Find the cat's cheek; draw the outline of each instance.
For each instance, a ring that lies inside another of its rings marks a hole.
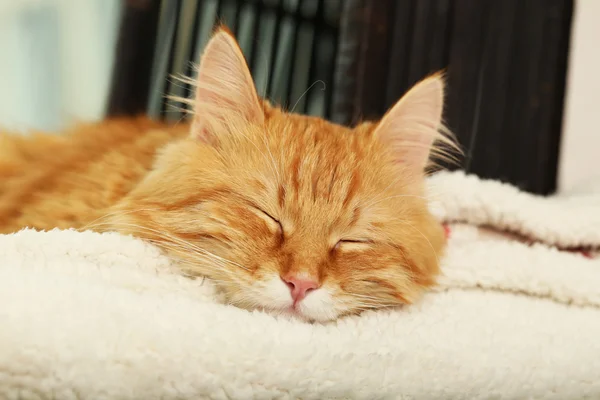
[[[293,305],[293,301],[290,295],[290,292],[288,288],[278,275],[274,275],[265,279],[261,282],[257,282],[255,286],[259,289],[256,292],[258,297],[257,302],[263,306],[270,309],[281,310],[287,309]]]

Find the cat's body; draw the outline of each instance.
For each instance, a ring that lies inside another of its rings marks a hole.
[[[435,283],[445,242],[444,230],[429,212],[423,190],[426,165],[437,141],[449,142],[440,132],[443,98],[443,80],[437,75],[422,81],[398,102],[379,123],[363,123],[351,129],[316,118],[290,114],[258,98],[248,68],[233,36],[220,29],[207,45],[199,70],[192,123],[169,126],[143,118],[114,120],[79,127],[71,135],[24,138],[0,135],[0,232],[9,233],[27,226],[47,230],[55,227],[115,231],[140,237],[161,247],[188,275],[209,277],[216,282],[230,303],[248,309],[263,309],[277,313],[288,313],[306,320],[325,321],[363,310],[409,304]]]
[[[41,230],[81,228],[103,215],[132,189],[145,175],[152,166],[157,150],[169,142],[188,135],[190,125],[184,124],[169,125],[143,117],[119,118],[98,123],[80,124],[62,135],[37,133],[29,135],[0,133],[0,233],[10,233],[25,227]]]

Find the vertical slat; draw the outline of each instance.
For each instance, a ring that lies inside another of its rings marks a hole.
[[[319,59],[319,42],[322,37],[320,35],[320,26],[324,5],[324,0],[318,0],[316,8],[314,12],[311,16],[313,18],[312,29],[312,34],[309,71],[305,97],[306,101],[303,108],[304,114],[318,115],[317,105],[315,103],[315,98],[319,92],[326,89],[326,83],[316,82],[319,80],[317,74]]]
[[[390,67],[387,78],[386,99],[386,103],[388,106],[395,103],[400,97],[409,87],[409,70],[413,40],[414,11],[416,0],[397,0],[395,8],[393,28],[391,35],[391,42]]]
[[[189,43],[188,52],[189,58],[186,67],[185,76],[192,78],[195,77],[195,66],[199,61],[197,57],[196,50],[198,46],[198,32],[200,28],[201,21],[201,17],[203,10],[203,1],[198,1],[195,8],[193,25],[191,32],[191,37]],[[188,82],[184,84],[184,92],[192,97],[194,89]],[[192,111],[190,104],[186,103],[181,106],[188,111]],[[188,114],[187,117],[192,114]]]
[[[335,85],[337,89],[333,97],[332,112],[332,119],[337,122],[351,124],[363,119],[379,118],[385,109],[386,94],[389,59],[394,12],[396,4],[395,0],[380,0],[376,1],[362,0],[348,0],[343,3],[342,20],[340,28],[340,46],[337,55]]]
[[[452,7],[454,0],[420,0],[415,2],[411,52],[411,56],[404,61],[408,66],[408,86],[410,87],[426,75],[436,72],[448,66],[448,54],[446,50],[450,45],[451,35],[448,30]]]
[[[196,68],[200,60],[200,56],[211,34],[218,10],[219,4],[219,0],[193,0],[197,2],[194,15],[194,21],[190,35],[190,39],[188,45],[188,58],[185,67],[185,76],[195,78],[196,72]],[[189,84],[184,84],[178,81],[177,85],[183,86],[183,92],[189,96],[193,96],[193,87]],[[178,105],[178,106],[190,111],[192,107],[188,104]],[[191,114],[181,116],[185,118],[189,118]]]
[[[570,24],[571,4],[560,0],[534,0],[522,3],[515,37],[519,38],[514,45],[520,55],[518,69],[523,77],[523,81],[513,86],[519,91],[513,96],[521,98],[521,104],[516,109],[515,121],[510,142],[514,144],[505,143],[504,152],[512,151],[519,161],[510,164],[509,179],[518,183],[528,190],[543,193],[549,193],[555,189],[556,183],[557,161],[561,127],[556,117],[562,115],[566,61],[569,25],[565,26],[565,19]],[[536,180],[532,181],[529,176],[535,176]]]
[[[264,97],[268,97],[269,82],[272,75],[271,64],[273,44],[275,40],[275,34],[277,27],[277,14],[276,7],[279,0],[264,0],[264,4],[259,17],[259,23],[257,24],[258,34],[254,38],[255,43],[253,66],[252,70],[258,94]]]
[[[258,6],[253,2],[245,2],[240,1],[240,8],[239,25],[237,34],[238,42],[247,59],[249,65],[252,66],[255,55],[254,53],[255,45],[255,32],[257,32],[259,23],[258,18],[259,10],[257,10]]]
[[[199,3],[195,0],[182,0],[180,7],[176,37],[168,80],[169,83],[167,93],[171,96],[187,98],[189,94],[188,91],[189,87],[178,80],[177,77],[188,74],[189,68],[189,63],[192,56],[196,25],[195,21],[196,11]],[[166,119],[172,121],[177,121],[187,116],[183,108],[182,104],[172,101],[165,101],[166,107]]]
[[[287,99],[285,104],[288,109],[292,108],[297,100],[297,99],[293,97],[293,88],[296,77],[297,66],[299,61],[297,56],[297,52],[299,39],[299,31],[300,19],[298,15],[300,0],[288,0],[288,8],[291,15],[289,19],[289,23],[291,27],[291,45],[289,48],[290,65],[289,70],[289,75],[287,79],[287,86],[286,93]]]
[[[314,85],[307,91],[307,106],[306,113],[310,115],[324,117],[329,113],[329,106],[327,103],[331,97],[329,94],[334,88],[334,80],[332,77],[332,67],[335,62],[336,37],[332,28],[332,24],[335,23],[336,15],[336,11],[335,7],[340,5],[337,1],[323,1],[319,3],[314,19],[315,35],[313,43],[310,85]]]
[[[498,116],[503,118],[504,127],[496,132],[496,136],[500,136],[502,140],[489,134],[485,130],[489,125],[489,118],[485,119],[481,131],[482,138],[474,150],[473,168],[477,168],[489,176],[496,176],[500,179],[513,182],[521,187],[533,190],[526,176],[534,175],[537,149],[531,147],[533,137],[543,134],[538,127],[532,125],[532,114],[537,112],[538,104],[530,103],[536,92],[538,68],[545,68],[538,64],[541,47],[541,24],[537,21],[531,21],[530,7],[532,2],[510,3],[514,21],[511,30],[499,28],[500,39],[510,42],[511,59],[508,65],[504,64],[508,75],[508,82],[504,87],[491,85],[496,81],[495,76],[499,71],[495,65],[491,66],[488,86],[493,88],[494,97],[484,97],[484,101],[494,113],[499,113],[498,96],[506,96],[508,104],[505,111]],[[489,147],[488,142],[496,147],[492,163],[479,155],[492,153],[483,149]],[[519,172],[520,167],[529,169]],[[511,155],[512,160],[508,160],[507,154]],[[539,14],[534,18],[538,20]]]
[[[310,73],[312,58],[312,51],[315,32],[314,27],[310,20],[316,13],[318,6],[318,0],[301,0],[297,13],[299,19],[294,60],[294,76],[289,96],[291,100],[289,105],[295,112],[302,113],[306,113],[307,101],[307,95],[310,91],[309,88],[312,83]]]
[[[490,3],[488,8],[484,9],[486,19],[479,36],[480,40],[479,58],[475,64],[478,70],[476,78],[471,81],[467,94],[472,92],[474,105],[471,111],[471,125],[468,131],[463,132],[457,131],[458,136],[469,140],[462,140],[468,151],[464,166],[467,171],[475,170],[492,169],[498,171],[502,170],[502,164],[506,157],[502,150],[503,145],[511,134],[510,130],[514,128],[507,125],[507,112],[512,112],[512,107],[508,103],[508,89],[513,78],[511,66],[514,55],[514,37],[516,18],[518,11],[512,1]],[[499,180],[506,178],[498,175]],[[488,95],[494,93],[493,98]],[[450,107],[459,107],[451,104]],[[485,142],[485,146],[480,145]]]
[[[454,2],[450,0],[401,0],[396,3],[395,16],[393,26],[388,83],[386,94],[386,108],[390,107],[412,86],[427,75],[445,69],[448,65],[448,51],[451,38],[450,24],[452,16],[452,9]]]
[[[285,107],[289,107],[289,96],[290,86],[293,74],[294,60],[294,55],[297,37],[297,22],[295,14],[299,5],[299,0],[284,0],[280,5],[278,18],[280,19],[279,29],[276,34],[278,37],[276,46],[273,50],[272,69],[269,92],[269,96],[272,101]]]
[[[325,103],[324,113],[323,117],[327,119],[331,119],[333,95],[336,89],[335,82],[335,69],[336,55],[338,51],[338,31],[340,19],[340,14],[342,6],[342,0],[331,0],[325,3],[324,18],[327,29],[324,33],[327,41],[324,50],[326,52],[327,62],[323,75],[327,86],[324,99]]]
[[[234,33],[236,28],[237,22],[237,18],[239,6],[238,1],[234,0],[220,0],[220,7],[218,15],[218,22],[225,23],[230,30]]]
[[[175,10],[175,16],[172,21],[173,25],[174,39],[173,43],[175,43],[179,26],[181,10],[181,0],[169,1],[174,4]],[[175,55],[174,46],[169,49],[168,56],[164,58],[166,58],[166,76],[163,77],[166,81],[168,79],[173,67],[174,59]],[[161,106],[161,114],[163,117],[167,116],[169,109],[170,104],[164,99]],[[168,92],[164,92],[163,96],[168,94]],[[168,91],[169,86],[167,86]]]
[[[243,7],[245,2],[243,3],[240,1],[234,1],[235,7],[234,23],[231,27],[232,30],[235,36],[239,37],[239,35],[240,21]]]
[[[121,23],[115,58],[115,65],[113,72],[110,97],[107,106],[107,115],[135,114],[145,111],[147,105],[151,74],[151,67],[154,54],[160,9],[160,2],[156,0],[142,0],[133,2],[126,2]]]
[[[300,21],[297,29],[295,50],[294,57],[294,72],[290,87],[289,97],[291,109],[300,113],[304,111],[306,102],[305,92],[310,84],[309,79],[310,61],[311,63],[310,55],[312,46],[313,32],[309,24],[305,21]]]
[[[274,11],[274,24],[271,45],[269,52],[269,73],[265,91],[269,97],[273,98],[272,94],[275,77],[278,71],[275,68],[277,59],[281,33],[281,27],[283,12],[281,0],[276,0],[273,5]]]
[[[167,85],[166,77],[168,73],[169,54],[173,51],[173,45],[175,38],[175,25],[177,14],[177,2],[161,1],[160,16],[158,24],[157,38],[151,72],[150,92],[147,107],[147,111],[150,116],[154,118],[159,118],[162,116],[161,112]]]
[[[221,18],[223,7],[225,0],[216,0],[216,15],[214,23],[219,23]]]
[[[474,144],[477,137],[479,121],[479,115],[477,111],[481,105],[483,77],[485,66],[481,67],[485,45],[486,29],[488,24],[490,1],[455,0],[451,48],[449,58],[448,77],[448,89],[446,117],[452,131],[457,135],[460,142],[466,149],[466,162],[470,163]]]
[[[264,65],[264,54],[261,46],[260,45],[262,36],[261,35],[261,31],[262,33],[264,28],[265,8],[261,1],[257,1],[254,10],[256,17],[256,21],[253,28],[253,32],[251,38],[252,46],[250,56],[250,66],[255,82],[257,82],[258,70],[262,68],[263,69],[262,73],[265,73],[263,65]],[[258,93],[264,95],[264,90]]]

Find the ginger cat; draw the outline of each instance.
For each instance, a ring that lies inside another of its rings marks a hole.
[[[10,233],[29,226],[41,230],[75,228],[131,234],[156,244],[181,265],[182,273],[213,279],[231,304],[244,308],[289,314],[308,321],[326,321],[365,310],[412,303],[435,282],[445,242],[444,230],[429,212],[423,192],[425,169],[437,144],[452,141],[440,133],[443,104],[443,79],[436,74],[415,85],[378,123],[365,122],[351,129],[317,118],[292,114],[269,104],[257,95],[247,64],[233,36],[224,28],[217,29],[204,51],[198,71],[192,123],[171,126],[142,117],[115,119],[76,127],[62,136],[42,135],[23,136],[0,135],[0,233]]]

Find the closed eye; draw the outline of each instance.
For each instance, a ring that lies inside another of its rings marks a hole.
[[[281,222],[270,214],[263,210],[259,208],[256,209],[260,211],[260,212],[272,222],[275,224],[283,239],[284,233],[283,227],[281,223]]]

